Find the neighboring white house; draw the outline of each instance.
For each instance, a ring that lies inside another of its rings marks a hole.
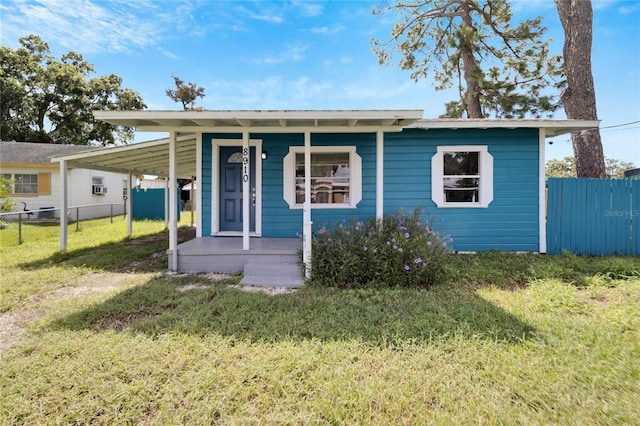
[[[60,176],[59,163],[51,163],[51,157],[72,154],[95,149],[91,146],[65,145],[58,144],[0,141],[0,174],[13,181],[13,192],[12,197],[15,202],[14,211],[28,210],[35,211],[33,218],[59,217],[59,210],[61,206]],[[127,174],[75,168],[69,170],[67,184],[69,189],[68,200],[68,212],[74,220],[79,212],[81,219],[105,217],[111,214],[122,214],[124,210],[124,193],[127,186]]]

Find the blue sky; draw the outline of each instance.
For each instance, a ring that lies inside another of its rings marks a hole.
[[[166,110],[181,108],[164,94],[173,85],[172,74],[204,87],[207,96],[197,104],[207,109],[424,109],[424,118],[435,118],[444,112],[444,103],[456,98],[456,91],[436,92],[430,80],[414,81],[395,65],[377,65],[377,58],[371,51],[371,38],[387,40],[394,22],[393,16],[377,17],[370,12],[378,2],[362,1],[261,1],[41,0],[36,1],[4,0],[0,4],[0,44],[15,48],[19,37],[33,33],[43,37],[56,57],[70,50],[80,53],[94,66],[98,75],[114,73],[124,78],[123,86],[139,91],[150,109]],[[594,1],[594,40],[592,57],[598,114],[601,120],[603,144],[606,156],[640,164],[640,1]],[[517,17],[543,16],[556,53],[562,53],[563,34],[553,0],[529,0],[511,2]],[[555,138],[552,145],[547,145],[547,159],[573,155],[569,136]],[[136,140],[145,140],[153,135],[141,133]],[[566,118],[561,110],[555,117]]]

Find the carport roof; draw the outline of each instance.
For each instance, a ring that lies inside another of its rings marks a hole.
[[[101,148],[76,154],[53,157],[51,162],[67,161],[67,166],[112,172],[129,173],[140,175],[153,175],[163,177],[169,177],[169,138],[149,141],[120,146]],[[196,175],[196,138],[192,136],[179,137],[177,143],[177,178],[189,178]]]

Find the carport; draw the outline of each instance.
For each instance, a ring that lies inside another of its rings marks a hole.
[[[168,192],[168,199],[164,206],[168,213],[169,243],[173,256],[177,255],[177,178],[189,179],[197,175],[196,160],[200,144],[197,143],[197,137],[193,134],[183,134],[179,135],[175,132],[171,132],[169,138],[113,147],[100,148],[75,154],[53,157],[51,162],[59,162],[60,172],[61,211],[65,212],[68,208],[68,194],[67,175],[69,168],[80,168],[128,174],[128,188],[133,188],[133,176],[138,175],[153,175],[166,179]],[[68,218],[66,214],[60,214],[60,251],[66,251],[68,239],[67,231],[68,223]],[[128,235],[132,236],[132,215],[128,213],[127,218]],[[131,212],[131,196],[126,199],[127,211]]]

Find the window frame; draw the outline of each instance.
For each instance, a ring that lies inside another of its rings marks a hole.
[[[92,196],[98,196],[103,197],[106,193],[105,180],[105,176],[91,176],[91,192]],[[99,187],[104,188],[103,192],[98,193],[97,191],[96,193],[96,187]],[[101,183],[96,183],[94,182],[98,181]]]
[[[311,146],[310,150],[312,154],[330,154],[349,153],[349,202],[343,203],[311,203],[311,209],[357,208],[357,204],[362,200],[362,158],[357,154],[355,146]],[[289,146],[289,153],[283,158],[283,198],[288,204],[290,209],[302,209],[305,205],[296,202],[296,164],[295,162],[297,154],[304,154],[305,150],[305,146]]]
[[[493,200],[493,156],[489,153],[487,145],[449,145],[447,146],[438,146],[436,154],[433,155],[431,160],[432,174],[432,200],[438,208],[487,208]],[[479,182],[477,202],[447,202],[446,199],[444,185],[444,154],[451,152],[478,152],[478,176]]]
[[[10,186],[11,195],[15,196],[24,197],[34,197],[40,195],[40,173],[30,173],[12,172],[10,173],[3,173],[3,177],[7,178],[11,181]],[[18,180],[17,176],[35,176],[35,182],[29,182],[28,184],[20,183]],[[15,190],[19,187],[23,188],[22,187],[25,185],[35,185],[35,192],[19,192]]]

